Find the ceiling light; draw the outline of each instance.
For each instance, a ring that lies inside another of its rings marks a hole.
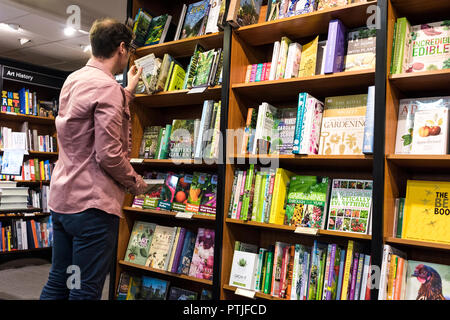
[[[24,38],[20,38],[19,41],[21,45],[24,45],[32,41],[29,39]]]
[[[66,27],[64,30],[64,34],[67,36],[71,36],[75,34],[76,30],[74,28],[70,27]]]
[[[20,25],[14,23],[10,23],[6,25],[10,28],[10,29],[14,31],[18,31],[20,27]]]
[[[81,47],[83,50],[83,52],[87,52],[92,51],[91,45],[81,45]]]

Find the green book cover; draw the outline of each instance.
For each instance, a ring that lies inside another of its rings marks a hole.
[[[146,181],[149,186],[149,189],[145,195],[144,200],[142,207],[144,209],[156,209],[158,206],[159,201],[161,197],[161,192],[167,176],[167,174],[162,173],[158,173],[157,178],[158,179],[151,179]]]
[[[197,69],[199,54],[205,51],[205,49],[199,44],[197,44],[195,48],[194,52],[192,56],[188,67],[186,71],[186,74],[184,82],[183,89],[191,89],[192,85]]]
[[[398,211],[399,209],[398,215],[396,238],[401,238],[402,234],[403,220],[405,205],[405,198],[400,198],[399,202],[399,206]]]
[[[216,53],[214,49],[199,53],[198,62],[195,75],[193,80],[192,87],[198,87],[207,86],[210,73],[215,57]]]
[[[218,157],[218,143],[220,128],[221,107],[221,101],[217,102],[219,103],[214,103],[217,104],[217,110],[215,116],[213,127],[214,131],[212,136],[211,141],[208,158],[213,158],[213,159]]]
[[[145,129],[142,141],[141,148],[139,155],[140,158],[149,159],[154,159],[157,152],[158,138],[161,127],[162,126],[150,126]]]
[[[191,159],[192,157],[193,144],[194,134],[194,120],[188,119],[174,119],[172,123],[171,133],[169,143],[169,158],[174,159]]]
[[[268,255],[269,252],[266,250],[263,254],[263,263],[260,276],[260,287],[259,291],[262,292],[264,292],[266,276],[267,271]]]
[[[250,164],[250,168],[247,171],[247,176],[245,184],[244,189],[243,203],[240,216],[241,220],[247,221],[248,219],[248,215],[250,196],[251,186],[252,186],[255,173],[254,168],[254,164]]]
[[[318,289],[316,293],[316,300],[322,300],[323,289],[324,283],[324,275],[326,263],[327,253],[327,248],[325,247],[319,247],[319,266],[318,273],[319,271],[318,285]]]
[[[394,67],[397,61],[396,58],[395,54],[396,44],[396,40],[398,23],[396,22],[395,21],[394,30],[393,39],[391,57],[390,74],[394,74]]]
[[[165,131],[165,127],[161,127],[159,131],[156,149],[155,155],[154,159],[160,159],[161,142]]]
[[[186,211],[191,212],[198,213],[199,211],[200,206],[202,198],[202,193],[203,187],[207,179],[208,173],[194,172],[192,182],[190,187],[188,199],[186,207]]]
[[[167,14],[163,14],[165,15],[158,16],[152,19],[147,36],[147,37],[144,44],[145,46],[149,45],[158,44],[165,39],[161,39],[163,34],[164,29],[167,21],[168,21],[170,16]]]
[[[256,221],[259,222],[263,222],[263,214],[262,216],[263,211],[263,207],[266,188],[268,177],[270,177],[269,173],[267,172],[261,172],[261,184],[260,191],[258,199],[257,210]]]
[[[133,28],[133,33],[134,31],[135,37],[134,42],[138,47],[143,45],[144,44],[151,24],[152,18],[152,16],[150,15],[141,8],[140,8],[136,16],[135,21]]]
[[[168,91],[169,86],[171,78],[172,78],[172,76],[175,64],[175,61],[171,61],[168,74],[167,77],[164,87],[164,91]]]
[[[399,30],[400,34],[398,40],[399,38],[399,52],[397,64],[396,73],[402,73],[404,57],[406,45],[407,31],[407,26],[408,22],[406,18],[404,17],[399,19],[396,21],[400,24]]]
[[[172,173],[168,174],[166,179],[162,187],[161,192],[160,199],[158,203],[158,208],[164,210],[170,211],[172,208],[172,204],[175,198],[175,193],[179,178],[180,177]]]
[[[186,73],[184,69],[178,64],[174,64],[173,70],[167,91],[183,90],[183,84]]]
[[[167,81],[169,75],[171,64],[174,60],[172,56],[166,53],[163,58],[157,82],[157,91],[162,91],[165,89],[165,85]]]
[[[264,283],[264,293],[266,294],[270,294],[271,290],[271,284],[273,268],[273,258],[274,252],[271,250],[268,254],[266,271]]]
[[[164,134],[162,138],[161,145],[161,150],[159,159],[167,159],[168,157],[169,145],[169,141],[171,133],[172,125],[167,123]]]
[[[125,261],[130,262],[141,265],[145,265],[148,255],[149,250],[156,224],[140,221],[135,221],[129,240],[127,250],[125,256]]]
[[[261,172],[257,172],[256,174],[255,181],[255,185],[253,201],[252,208],[252,215],[251,220],[254,221],[260,221],[258,220],[257,220],[258,206],[260,194],[262,179],[262,174]]]
[[[324,229],[324,227],[327,209],[327,198],[330,185],[330,180],[328,177],[310,176],[295,176],[291,178],[287,199],[286,214],[286,219],[285,224],[304,227]]]

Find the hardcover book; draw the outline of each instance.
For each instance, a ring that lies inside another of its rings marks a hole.
[[[332,190],[330,195],[329,214],[327,229],[345,232],[368,234],[369,225],[370,221],[372,204],[372,198],[373,182],[370,180],[358,180],[334,179],[332,185]]]
[[[412,260],[407,260],[406,281],[406,285],[405,300],[450,300],[450,266],[448,265]]]
[[[280,108],[274,122],[274,129],[278,130],[279,139],[273,141],[273,145],[271,147],[271,153],[286,154],[291,154],[292,152],[295,129],[297,114],[297,108]]]
[[[190,187],[188,199],[186,207],[186,211],[191,212],[198,213],[199,211],[201,202],[203,195],[202,191],[207,179],[208,173],[194,172],[192,182]]]
[[[171,287],[169,293],[168,300],[197,300],[198,294],[198,293],[193,291],[181,288],[175,287]]]
[[[141,66],[143,70],[141,76],[145,86],[147,94],[153,94],[156,90],[159,73],[162,62],[161,59],[154,57],[156,56],[152,53],[136,60],[134,62],[139,69]]]
[[[174,119],[172,122],[172,128],[170,137],[169,150],[169,158],[174,159],[190,159],[192,158],[194,138],[194,120]]]
[[[450,225],[448,222],[448,218],[450,211],[448,208],[448,195],[450,191],[450,182],[438,181],[424,181],[408,180],[407,182],[404,214],[403,219],[402,238],[414,240],[445,243],[449,244]]]
[[[199,228],[198,230],[197,237],[191,263],[189,272],[189,276],[195,277],[201,279],[211,280],[213,275],[214,255],[214,249],[215,231],[211,229]]]
[[[298,77],[305,77],[314,76],[316,73],[316,66],[318,46],[318,42],[319,36],[317,36],[314,40],[306,44],[302,48],[302,52],[300,64],[299,68]]]
[[[153,268],[162,270],[166,270],[168,264],[173,242],[176,232],[176,227],[172,227],[157,225],[154,232],[149,251],[148,257],[146,261],[145,266]]]
[[[166,300],[167,294],[168,294],[169,282],[164,280],[159,279],[146,276],[142,276],[141,289],[140,293],[141,293],[141,300]]]
[[[174,200],[172,206],[172,210],[175,211],[179,212],[183,212],[186,210],[186,206],[190,188],[192,181],[193,176],[190,174],[179,174],[180,178],[179,178],[175,192],[175,195]]]
[[[207,51],[199,53],[198,57],[198,61],[194,78],[193,77],[192,87],[197,87],[208,86],[208,82],[211,70],[212,70],[214,60],[216,56],[216,51],[213,49]]]
[[[354,29],[349,31],[347,37],[347,53],[345,57],[345,71],[354,71],[368,69],[374,69],[376,60],[376,28],[370,28],[364,27],[362,28]]]
[[[183,39],[193,37],[200,35],[202,30],[205,18],[207,15],[209,4],[209,0],[203,0],[191,4],[188,6],[184,23],[181,33],[180,39]]]
[[[249,290],[254,290],[255,288],[256,277],[255,277],[258,258],[258,254],[254,253],[235,250],[233,256],[229,285]]]
[[[186,230],[186,232],[180,257],[179,262],[177,269],[177,273],[179,274],[183,274],[188,275],[189,273],[191,263],[194,250],[196,241],[196,233],[190,230]]]
[[[447,107],[443,107],[439,108],[435,108],[423,110],[417,110],[415,114],[414,121],[413,141],[412,142],[411,154],[443,155],[448,153],[448,131],[449,113]]]
[[[231,0],[230,5],[228,12],[227,21],[234,27],[247,26],[245,25],[255,24],[258,22],[262,1],[263,0]]]
[[[149,185],[149,189],[145,195],[144,200],[142,206],[143,209],[157,209],[159,204],[159,200],[161,199],[161,193],[165,183],[166,175],[164,174],[158,174],[158,175],[157,179],[150,179],[145,181]]]
[[[163,185],[161,190],[160,199],[158,203],[158,208],[164,210],[170,211],[172,208],[172,204],[174,200],[176,187],[177,187],[179,176],[176,175],[172,173],[169,173]]]
[[[151,24],[152,18],[152,16],[150,15],[141,8],[140,7],[134,21],[133,32],[135,35],[134,44],[138,47],[144,45]]]
[[[334,7],[344,6],[348,4],[349,2],[349,0],[318,0],[318,4],[317,11],[322,10],[330,8],[336,8]]]
[[[287,197],[285,225],[291,225],[312,228],[324,229],[327,210],[327,197],[330,187],[330,181],[328,177],[308,176],[293,176],[290,181],[289,190]]]
[[[136,221],[134,224],[133,229],[130,236],[128,245],[124,260],[130,262],[141,265],[145,265],[147,259],[155,228],[157,224],[140,221]]]
[[[329,25],[328,34],[327,44],[325,52],[325,66],[324,73],[327,74],[339,72],[343,71],[344,67],[345,59],[346,33],[346,28],[342,22],[338,19],[330,21]]]
[[[367,105],[367,94],[357,95],[334,97],[325,98],[325,103],[322,123],[319,154],[324,155],[341,155],[362,154],[362,150],[364,137],[365,121]]]
[[[216,213],[217,190],[218,175],[208,175],[206,180],[202,187],[202,197],[200,202],[199,211],[200,214],[215,215]]]
[[[171,15],[166,14],[159,16],[153,18],[150,24],[149,30],[144,44],[145,46],[150,45],[162,43],[164,42],[172,17]]]

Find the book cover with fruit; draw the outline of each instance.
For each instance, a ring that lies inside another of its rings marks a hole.
[[[368,234],[371,213],[372,201],[373,180],[360,180],[334,179],[332,185],[332,190],[330,196],[329,213],[328,218],[327,229],[338,231],[364,234]]]
[[[403,221],[402,238],[421,241],[437,242],[450,244],[449,233],[450,235],[450,210],[448,207],[448,199],[450,191],[450,182],[438,181],[426,181],[408,180],[407,183],[405,205]]]
[[[189,271],[189,275],[196,278],[208,280],[212,280],[213,275],[214,257],[214,253],[215,231],[212,229],[203,228],[199,228],[198,231],[195,246]]]
[[[205,183],[207,179],[208,173],[194,172],[192,181],[189,192],[188,200],[186,206],[186,211],[191,212],[198,213],[199,211],[200,206],[202,197],[203,196],[202,191]]]
[[[368,69],[375,69],[376,53],[376,28],[361,27],[363,28],[354,29],[348,32],[347,39],[347,53],[345,57],[345,71],[354,71]]]
[[[368,94],[346,96],[328,97],[325,100],[320,139],[320,147],[319,154],[324,155],[357,155],[362,154],[362,150],[364,137],[365,121]]]
[[[411,26],[411,42],[409,43],[410,49],[410,62],[406,69],[406,72],[417,72],[426,71],[441,70],[450,68],[450,20],[443,21]]]
[[[184,212],[186,209],[190,188],[192,182],[193,176],[190,174],[180,174],[179,178],[175,192],[175,195],[174,200],[172,204],[172,210],[175,211],[180,212]]]
[[[199,211],[200,214],[215,215],[216,213],[217,190],[218,175],[208,175],[205,182],[202,187],[202,197],[200,202]]]
[[[170,137],[169,150],[169,158],[176,159],[191,159],[193,150],[194,142],[194,126],[195,120],[177,119],[172,120],[172,128]]]
[[[160,195],[160,198],[158,202],[158,208],[164,210],[168,210],[169,212],[172,208],[172,204],[175,196],[175,192],[178,182],[179,178],[180,177],[172,173],[169,173],[162,187]]]
[[[152,240],[156,224],[147,222],[139,221],[135,221],[129,240],[128,246],[126,251],[124,261],[130,262],[141,265],[145,265],[148,255],[149,250]]]
[[[441,108],[435,108],[415,111],[414,126],[411,154],[419,154],[442,155],[447,154],[448,148],[448,127],[449,115],[448,108],[445,107]]]
[[[177,227],[171,227],[159,225],[156,225],[154,232],[145,266],[153,268],[162,270],[166,270],[172,247],[174,236],[175,238]]]
[[[145,181],[149,185],[149,189],[145,195],[144,200],[142,206],[143,209],[157,209],[159,204],[159,200],[161,199],[161,193],[165,183],[166,177],[167,179],[167,174],[162,173],[158,173],[156,179],[149,179]]]
[[[330,186],[330,180],[328,177],[310,176],[293,176],[290,181],[286,208],[285,225],[291,225],[312,228],[316,228],[323,229],[325,224],[325,219],[327,211],[327,197]]]

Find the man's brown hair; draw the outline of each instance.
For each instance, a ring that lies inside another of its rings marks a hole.
[[[90,30],[90,40],[93,56],[101,58],[111,58],[119,46],[123,41],[128,49],[133,39],[133,32],[129,27],[122,23],[121,23],[114,19],[110,18],[102,18],[104,19],[99,19],[94,22]]]

